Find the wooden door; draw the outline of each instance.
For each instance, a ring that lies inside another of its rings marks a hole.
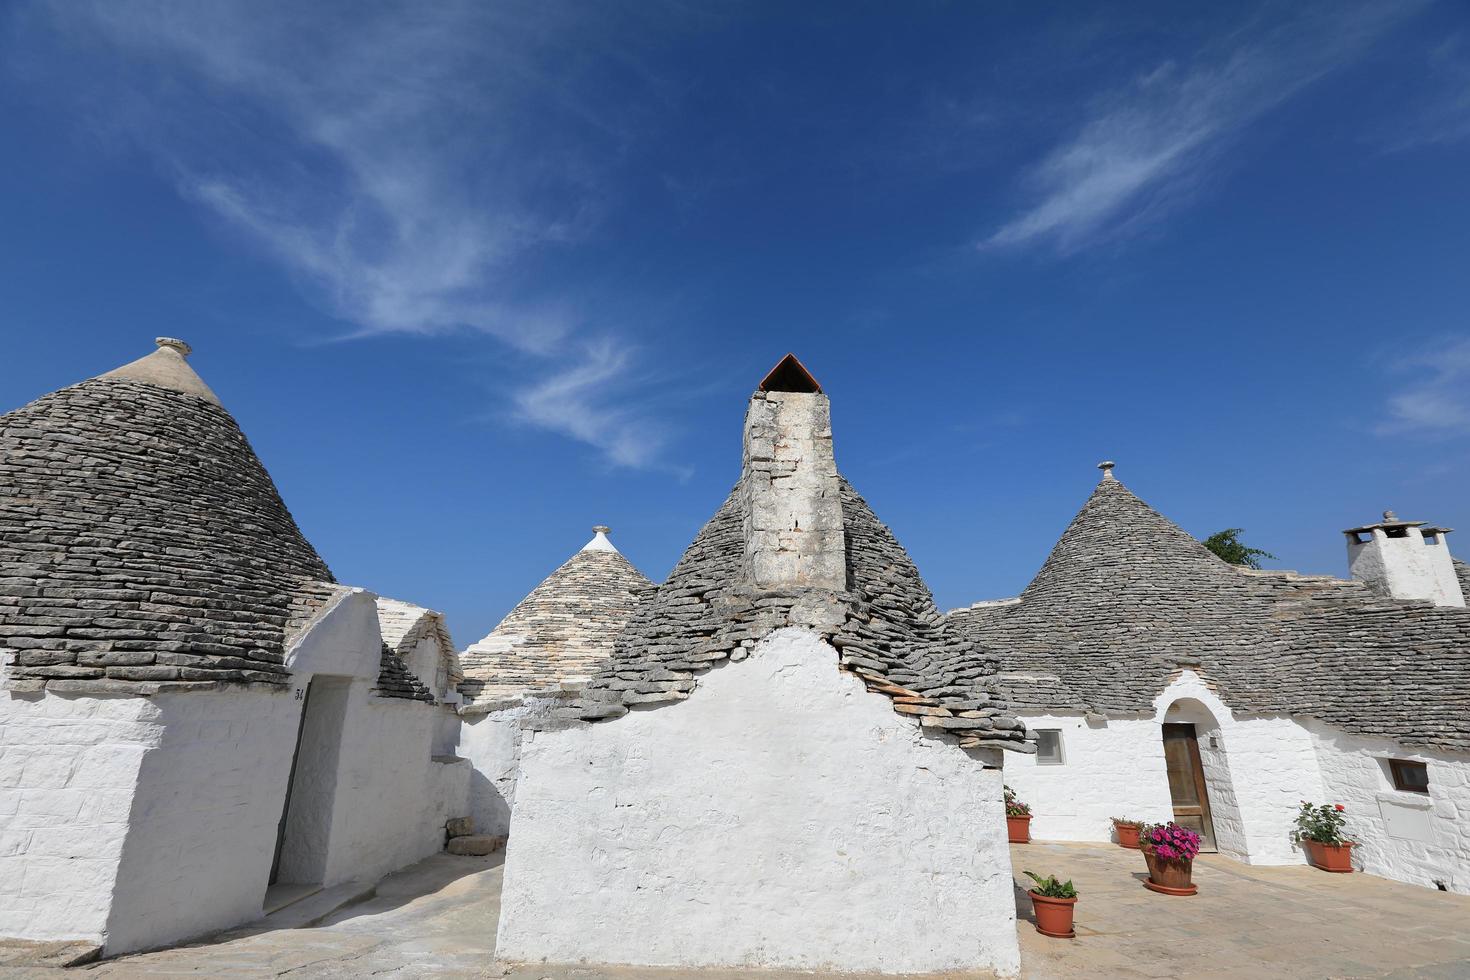
[[[1202,840],[1202,849],[1212,851],[1216,850],[1210,809],[1195,727],[1187,723],[1165,723],[1163,727],[1164,752],[1175,823],[1200,833]]]

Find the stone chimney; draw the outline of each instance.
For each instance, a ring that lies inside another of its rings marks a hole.
[[[741,492],[745,498],[745,578],[755,588],[776,591],[810,589],[844,592],[847,586],[846,544],[832,440],[829,401],[818,383],[791,353],[768,374],[751,398],[745,421]]]
[[[1428,601],[1440,606],[1465,607],[1466,601],[1456,573],[1447,542],[1448,528],[1429,526],[1423,521],[1402,521],[1391,511],[1385,511],[1381,522],[1345,530],[1350,574],[1384,596]]]

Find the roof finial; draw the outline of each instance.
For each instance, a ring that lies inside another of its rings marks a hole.
[[[617,550],[612,544],[607,536],[611,529],[605,525],[597,525],[592,528],[595,533],[594,538],[583,547],[582,551],[605,551],[616,552]]]
[[[166,337],[159,337],[155,338],[156,345],[160,348],[171,348],[186,357],[192,352],[191,346],[184,341],[176,338]]]
[[[1102,480],[1115,480],[1112,470],[1116,465],[1115,461],[1107,460],[1097,464],[1097,468],[1102,471]]]
[[[1386,523],[1395,523],[1399,521],[1396,514],[1393,510],[1385,510],[1383,513],[1383,521]]]

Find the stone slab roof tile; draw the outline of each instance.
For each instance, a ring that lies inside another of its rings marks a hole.
[[[774,591],[754,589],[741,578],[746,548],[744,498],[738,485],[696,537],[663,584],[638,607],[615,644],[612,657],[591,679],[580,696],[546,715],[569,723],[617,718],[635,706],[686,700],[702,674],[722,663],[743,660],[764,636],[792,624],[819,629],[838,651],[841,668],[861,678],[870,690],[888,696],[897,712],[911,716],[927,733],[953,735],[965,746],[1032,751],[1020,722],[1010,713],[995,679],[996,659],[963,634],[949,629],[907,553],[846,480],[840,480],[840,498],[847,550],[847,592],[816,595],[813,590]]]
[[[599,530],[593,542],[567,560],[520,602],[485,638],[469,647],[459,656],[463,677],[458,689],[470,701],[510,697],[529,691],[554,689],[564,683],[587,679],[613,654],[614,642],[641,599],[655,586],[606,540],[605,531]]]
[[[107,680],[119,686],[180,682],[285,683],[283,646],[287,630],[313,602],[313,583],[332,582],[331,572],[303,536],[241,430],[217,401],[194,391],[197,378],[172,348],[149,356],[168,361],[67,387],[0,417],[0,650],[8,651],[7,683],[35,688],[60,680]]]
[[[419,641],[427,637],[434,637],[441,652],[443,666],[447,673],[450,685],[457,685],[463,676],[457,653],[442,613],[400,600],[378,597],[376,603],[382,640],[402,659],[408,656]]]
[[[401,699],[433,704],[437,703],[433,692],[414,675],[395,651],[384,641],[381,650],[379,675],[369,693],[382,698]]]
[[[1018,601],[951,611],[947,620],[980,644],[1000,652],[1005,692],[1015,705],[1031,711],[1149,712],[1154,698],[1184,666],[1199,670],[1234,710],[1308,715],[1355,734],[1389,737],[1409,744],[1470,749],[1470,611],[1380,598],[1358,582],[1286,572],[1255,572],[1226,564],[1111,478],[1102,480]]]

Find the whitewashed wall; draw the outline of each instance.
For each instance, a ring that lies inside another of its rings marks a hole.
[[[1060,765],[1039,764],[1035,755],[1008,754],[1005,758],[1005,780],[1032,809],[1031,833],[1034,839],[1064,841],[1105,841],[1113,839],[1111,817],[1162,821],[1173,815],[1165,768],[1159,724],[1151,718],[1087,719],[1080,715],[1024,716],[1028,729],[1055,729],[1061,732],[1064,762]]]
[[[164,694],[153,697],[162,736],[142,761],[108,921],[105,949],[108,955],[163,945],[258,918],[268,881],[300,707],[287,689],[231,688],[220,691]]]
[[[1360,842],[1353,855],[1355,867],[1387,878],[1432,887],[1442,884],[1450,891],[1470,895],[1470,754],[1410,751],[1389,740],[1348,735],[1315,721],[1309,725],[1327,789],[1322,797],[1313,797],[1313,802],[1338,802],[1347,806],[1347,832]],[[1424,762],[1428,767],[1429,795],[1394,790],[1385,760],[1393,758]]]
[[[352,684],[337,769],[331,833],[324,879],[326,886],[354,879],[371,880],[443,849],[445,819],[463,814],[439,812],[442,789],[430,784],[431,777],[457,775],[466,784],[460,798],[468,796],[469,766],[441,767],[431,762],[439,709],[431,705],[400,700],[369,698],[366,684]]]
[[[1091,722],[1080,716],[1027,716],[1024,720],[1031,729],[1052,728],[1062,730],[1065,764],[1058,766],[1039,765],[1034,757],[1007,757],[1006,780],[1033,808],[1032,834],[1040,840],[1106,841],[1113,838],[1108,818],[1116,815],[1155,821],[1172,818],[1172,807],[1162,747],[1162,723],[1192,723],[1196,730],[1219,853],[1253,865],[1303,863],[1305,854],[1289,840],[1300,800],[1322,797],[1323,785],[1312,737],[1301,723],[1286,717],[1236,716],[1194,671],[1184,671],[1155,699],[1152,719],[1116,718]]]
[[[1301,800],[1322,797],[1323,785],[1311,736],[1301,722],[1282,716],[1236,716],[1194,671],[1184,671],[1156,700],[1160,721],[1191,721],[1196,724],[1219,851],[1246,863],[1263,865],[1304,864],[1304,851],[1289,841]]]
[[[443,849],[444,821],[464,814],[447,810],[468,805],[469,767],[432,762],[443,709],[419,702],[371,697],[369,690],[378,673],[381,641],[374,595],[353,589],[332,604],[288,653],[294,684],[300,689],[315,675],[331,679],[340,699],[340,734],[334,752],[314,752],[326,745],[303,742],[303,760],[314,754],[321,771],[314,780],[331,786],[329,813],[317,813],[315,822],[324,824],[312,844],[310,868],[304,860],[283,852],[283,880],[317,880],[328,886],[354,879],[370,880]]]
[[[553,702],[545,697],[526,696],[522,698],[500,702],[490,711],[471,710],[462,717],[455,754],[469,760],[473,768],[468,815],[472,816],[478,833],[493,835],[508,835],[514,803],[524,720],[544,711]]]
[[[74,697],[49,693],[19,695],[0,691],[0,936],[38,940],[63,939],[103,940],[139,770],[147,751],[162,740],[158,709],[148,700],[128,696]]]
[[[820,968],[913,972],[983,968],[1014,975],[1019,965],[1008,848],[1005,842],[1000,776],[998,752],[968,754],[954,745],[927,738],[857,679],[838,672],[836,651],[807,631],[787,628],[765,639],[748,659],[710,672],[687,702],[629,714],[609,723],[527,735],[523,741],[502,898],[498,950],[506,960],[586,961],[652,965]]]
[[[299,698],[315,668],[339,676],[344,696],[339,730],[323,733],[333,746],[325,829],[319,834],[319,872],[329,882],[379,876],[442,849],[444,821],[468,808],[469,765],[430,762],[440,707],[370,698],[366,691],[378,668],[380,646],[372,595],[356,592],[334,605],[290,652],[294,683],[286,689],[230,687],[221,690],[95,697],[0,692],[0,935],[32,939],[83,939],[101,942],[109,955],[176,942],[260,917],[303,703]]]

